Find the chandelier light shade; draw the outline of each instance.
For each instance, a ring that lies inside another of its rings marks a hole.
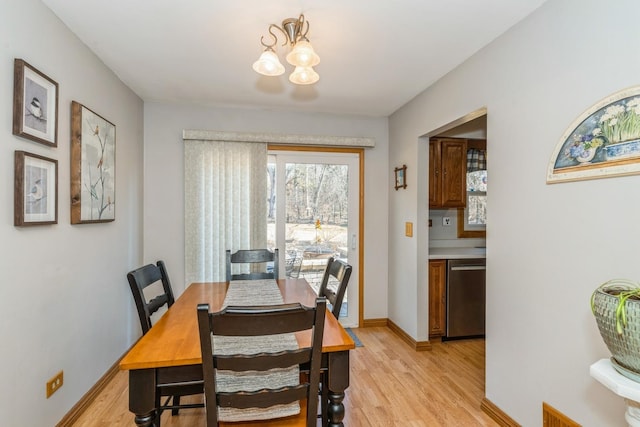
[[[267,76],[275,76],[282,75],[285,70],[284,66],[281,64],[275,52],[271,48],[267,48],[260,56],[260,57],[253,65],[253,69],[260,74]]]
[[[297,66],[294,71],[289,77],[289,79],[292,83],[300,85],[307,85],[315,83],[319,80],[319,76],[317,72],[315,72],[313,68],[309,66],[310,67]]]
[[[289,77],[289,79],[292,83],[302,85],[307,85],[315,83],[319,80],[319,74],[312,68],[320,63],[320,58],[314,50],[307,36],[309,29],[309,22],[305,20],[305,16],[301,14],[298,18],[288,18],[283,21],[281,26],[274,24],[270,24],[268,31],[273,41],[272,43],[265,43],[263,35],[260,41],[265,48],[260,57],[253,65],[253,69],[258,73],[267,76],[277,76],[283,74],[285,70],[276,53],[274,47],[278,42],[278,38],[274,31],[275,28],[285,37],[281,46],[288,46],[291,50],[286,56],[286,61],[296,67]]]
[[[292,65],[299,67],[311,67],[315,66],[320,62],[320,58],[315,52],[310,42],[306,40],[302,40],[295,44],[293,49],[286,57],[287,62]]]

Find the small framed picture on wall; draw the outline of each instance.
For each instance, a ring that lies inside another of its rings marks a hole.
[[[407,186],[406,181],[406,170],[407,166],[403,165],[402,167],[396,167],[395,170],[395,190],[398,190],[400,188],[406,189]]]
[[[13,134],[26,138],[45,145],[57,147],[58,84],[47,76],[21,59],[14,59],[14,88],[13,111]]]
[[[15,167],[14,192],[14,226],[57,224],[57,204],[58,200],[57,193],[58,164],[57,160],[52,159],[23,151],[15,151],[14,161]]]

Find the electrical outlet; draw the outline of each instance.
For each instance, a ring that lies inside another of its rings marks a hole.
[[[47,380],[46,387],[46,397],[48,398],[60,388],[62,387],[63,383],[63,372],[62,370],[58,373],[48,381]]]
[[[449,217],[443,217],[442,220],[442,225],[445,226],[450,226],[451,224],[451,218]]]

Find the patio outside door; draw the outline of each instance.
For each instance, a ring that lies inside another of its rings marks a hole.
[[[346,327],[358,327],[359,289],[358,279],[359,255],[359,155],[355,153],[344,153],[297,151],[270,151],[268,166],[268,246],[280,248],[281,276],[305,278],[317,292],[323,276],[328,258],[332,256],[348,262],[353,268],[339,320]]]

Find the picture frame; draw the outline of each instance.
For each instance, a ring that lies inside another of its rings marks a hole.
[[[57,160],[22,151],[15,151],[14,158],[14,226],[21,226],[57,224],[58,220],[58,164]]]
[[[14,88],[13,111],[13,134],[48,146],[57,147],[58,121],[58,83],[23,60],[16,57],[14,61]]]
[[[116,126],[112,123],[90,109],[76,101],[72,101],[71,108],[71,175],[70,179],[71,189],[71,224],[96,223],[110,222],[115,220],[115,160]]]
[[[400,188],[406,189],[407,186],[406,181],[406,170],[407,166],[403,165],[402,167],[396,167],[394,171],[395,173],[395,190],[398,190]]]
[[[547,184],[591,179],[640,174],[640,86],[635,86],[614,93],[599,101],[582,113],[567,129],[561,137],[551,157],[547,170]]]

